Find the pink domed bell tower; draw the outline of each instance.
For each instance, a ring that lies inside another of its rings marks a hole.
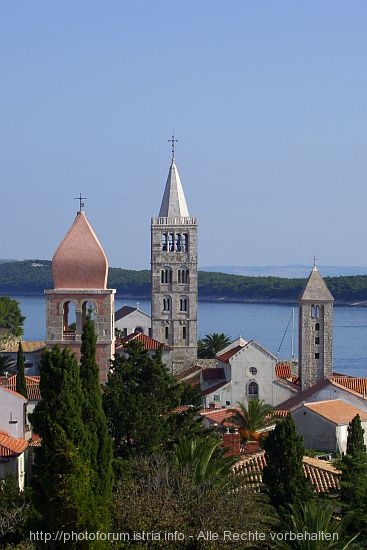
[[[96,351],[96,359],[99,366],[101,382],[105,382],[109,371],[110,361],[114,355],[114,296],[115,290],[107,288],[108,260],[100,243],[84,212],[80,209],[71,227],[57,249],[52,260],[53,290],[46,290],[46,343],[48,347],[58,344],[61,348],[66,347],[70,348],[79,359],[80,355],[81,337],[85,318],[89,310],[94,321],[97,338]]]

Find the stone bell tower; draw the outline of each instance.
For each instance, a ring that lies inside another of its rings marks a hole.
[[[158,218],[152,216],[151,225],[151,306],[152,336],[157,340],[173,347],[172,356],[172,371],[177,372],[186,368],[194,363],[197,358],[197,269],[198,263],[197,220],[189,214],[182,186],[174,157],[174,148],[172,147],[172,159]],[[174,138],[172,138],[172,146],[174,145]]]
[[[107,289],[108,261],[100,243],[84,212],[80,210],[77,214],[74,222],[54,254],[52,261],[53,290],[46,290],[46,344],[49,348],[57,343],[61,348],[68,347],[80,358],[81,337],[85,318],[89,310],[94,321],[97,339],[96,350],[96,359],[99,366],[101,382],[105,382],[109,371],[110,361],[114,355],[114,296],[115,290]]]
[[[312,386],[319,381],[332,376],[333,312],[333,305],[334,299],[315,265],[299,298],[299,374],[302,390]]]

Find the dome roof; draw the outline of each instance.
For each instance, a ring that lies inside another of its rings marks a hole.
[[[52,272],[55,289],[105,289],[107,284],[108,265],[108,261],[103,249],[93,229],[85,216],[84,212],[80,211],[77,215],[73,224],[54,254],[52,262]]]

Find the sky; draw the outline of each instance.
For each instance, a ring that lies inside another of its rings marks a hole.
[[[174,131],[177,142],[175,155],[190,214],[198,218],[199,244],[199,266],[311,264],[315,253],[322,265],[367,266],[366,234],[367,174],[366,139],[367,119],[367,5],[366,1],[312,0],[305,1],[189,0],[182,1],[144,0],[65,0],[58,2],[0,1],[0,187],[1,191],[0,258],[27,259],[50,259],[76,216],[79,192],[86,197],[85,211],[104,248],[111,266],[129,269],[148,269],[150,265],[150,219],[158,214],[171,158],[169,139]]]

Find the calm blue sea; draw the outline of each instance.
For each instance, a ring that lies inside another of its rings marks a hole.
[[[200,338],[211,332],[222,332],[234,339],[240,336],[247,340],[254,339],[267,349],[282,359],[287,359],[291,357],[292,309],[290,305],[199,302],[198,337]],[[367,308],[361,307],[334,307],[334,371],[351,375],[367,377]],[[45,299],[41,296],[14,297],[19,302],[23,315],[26,315],[24,338],[31,340],[41,340],[45,338]],[[116,310],[124,304],[134,306],[138,305],[141,309],[150,315],[150,301],[143,300],[139,301],[116,299]],[[298,326],[298,311],[295,307],[294,353],[297,358]]]

